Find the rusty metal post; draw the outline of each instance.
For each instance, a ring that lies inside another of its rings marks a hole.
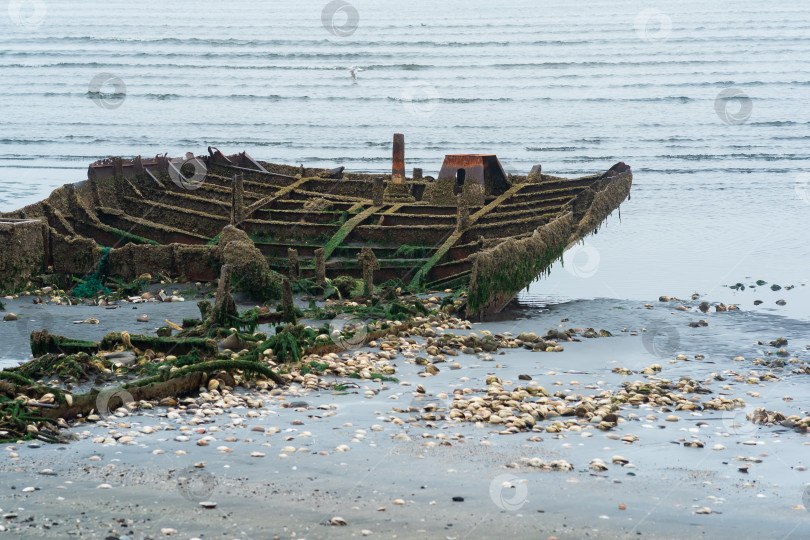
[[[325,252],[324,248],[319,248],[314,251],[315,257],[315,264],[316,284],[321,286],[325,286],[326,281],[325,270]]]
[[[394,183],[402,183],[405,177],[404,134],[395,133],[393,137],[393,152],[392,175],[392,179]]]
[[[282,278],[282,318],[284,322],[296,324],[296,317],[291,288],[291,284],[290,280],[286,278]]]
[[[300,266],[298,254],[297,250],[292,248],[288,248],[288,260],[289,278],[296,281],[300,279]]]
[[[375,177],[373,180],[373,189],[372,193],[373,197],[373,206],[382,206],[383,202],[385,189],[384,184],[384,179],[381,177]]]
[[[243,174],[238,174],[233,176],[232,195],[231,220],[231,225],[237,226],[244,221],[245,217],[244,192]]]

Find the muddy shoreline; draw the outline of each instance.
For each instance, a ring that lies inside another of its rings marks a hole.
[[[38,443],[5,444],[2,472],[7,488],[0,499],[5,531],[22,537],[213,538],[313,538],[386,537],[495,538],[505,533],[522,538],[719,538],[746,537],[805,538],[810,530],[810,516],[801,500],[810,478],[806,471],[810,436],[787,429],[746,423],[744,412],[674,411],[677,422],[665,421],[669,414],[644,406],[622,410],[623,421],[610,431],[498,434],[495,428],[463,422],[412,420],[413,413],[395,413],[425,399],[448,403],[455,388],[485,389],[487,376],[517,385],[522,374],[555,391],[614,390],[624,381],[646,378],[640,372],[654,362],[663,365],[661,375],[676,381],[682,374],[706,382],[714,372],[724,374],[727,380],[708,383],[713,392],[743,397],[750,406],[799,413],[807,404],[806,376],[776,370],[779,381],[735,382],[733,375],[759,369],[750,360],[767,350],[745,338],[755,332],[762,338],[786,335],[791,354],[804,363],[807,351],[798,338],[804,325],[783,318],[740,312],[703,314],[687,300],[688,312],[655,302],[652,308],[629,302],[605,319],[614,337],[566,343],[563,352],[549,353],[507,348],[486,358],[463,353],[451,360],[462,365],[424,378],[422,366],[396,358],[397,382],[362,380],[342,391],[289,388],[258,409],[237,406],[193,425],[186,414],[173,417],[162,407],[74,427],[69,431],[79,439],[63,446]],[[194,302],[124,306],[114,310],[85,306],[47,306],[54,328],[72,326],[70,334],[92,340],[113,329],[144,330],[134,315],[150,309],[150,321],[177,320],[195,308]],[[557,326],[594,326],[611,308],[608,300],[550,305],[531,317],[472,325],[497,333],[544,332]],[[649,350],[638,331],[649,320],[663,320],[677,330],[679,361],[674,350]],[[572,471],[541,471],[527,463],[532,458],[569,461]],[[691,329],[687,323],[699,316],[709,320],[709,327]],[[72,319],[99,317],[100,325],[72,325]],[[601,472],[588,467],[594,458],[603,460],[608,469]],[[7,311],[20,310],[25,298],[6,302]],[[236,388],[234,394],[245,399],[257,389]],[[685,447],[682,443],[698,438],[703,448]],[[612,371],[618,366],[636,373],[628,376]],[[214,501],[217,508],[203,509],[199,502]],[[634,443],[620,440],[626,434],[639,437]],[[327,525],[338,516],[347,526]],[[416,385],[424,385],[425,395],[414,392]],[[630,465],[613,463],[618,454]]]

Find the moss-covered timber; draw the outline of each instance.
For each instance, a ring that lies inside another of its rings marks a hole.
[[[416,290],[423,286],[431,269],[444,257],[451,248],[459,242],[466,229],[457,229],[450,233],[441,245],[431,257],[428,261],[423,264],[413,277],[409,285],[412,290]],[[510,198],[522,188],[522,185],[518,184],[508,189],[507,191],[473,214],[468,219],[468,228],[489,212],[496,208],[502,203]]]
[[[161,399],[168,396],[181,397],[197,392],[205,383],[208,377],[204,371],[195,371],[165,381],[155,382],[141,386],[131,385],[123,385],[119,387],[104,389],[100,391],[96,389],[86,394],[74,395],[72,404],[65,403],[55,408],[43,409],[41,413],[43,417],[55,419],[60,418],[67,420],[82,416],[87,416],[92,411],[110,412],[122,406],[127,402],[134,401]]]
[[[466,314],[468,318],[479,319],[488,313],[496,312],[503,308],[515,294],[527,286],[540,275],[548,270],[553,262],[562,256],[566,249],[589,234],[595,232],[599,226],[629,195],[633,177],[626,165],[617,164],[614,168],[592,182],[590,186],[578,194],[567,207],[567,212],[549,223],[539,226],[531,236],[522,239],[510,238],[489,249],[479,252],[475,257],[470,279]]]
[[[51,334],[46,330],[32,332],[30,336],[31,353],[37,357],[46,354],[72,354],[81,353],[94,354],[101,350],[111,351],[121,346],[131,346],[143,351],[148,350],[158,353],[179,355],[186,354],[196,349],[205,354],[216,354],[217,350],[216,340],[201,338],[157,337],[134,334],[128,334],[125,339],[120,332],[112,332],[105,335],[100,342],[94,342],[74,339],[62,336]]]
[[[493,248],[480,253],[476,256],[468,289],[467,316],[473,318],[480,318],[494,305],[503,305],[511,299],[515,293],[532,281],[562,255],[568,243],[571,232],[572,213],[568,213],[552,222],[539,228],[528,238],[520,240],[510,238]]]
[[[373,214],[382,208],[377,206],[373,206],[362,211],[345,222],[329,241],[327,241],[324,247],[324,257],[328,259],[337,246],[341,244],[352,231],[357,226]]]

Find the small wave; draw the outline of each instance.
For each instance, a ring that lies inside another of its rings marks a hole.
[[[584,148],[571,146],[563,146],[559,147],[526,147],[526,151],[537,151],[541,152],[546,151],[565,151],[584,150]]]
[[[810,122],[781,121],[766,121],[762,122],[752,122],[751,125],[755,126],[772,127],[795,126],[806,125],[810,125]]]

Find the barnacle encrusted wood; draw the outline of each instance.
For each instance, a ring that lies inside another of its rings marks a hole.
[[[632,181],[631,168],[620,162],[603,174],[572,178],[554,177],[535,167],[529,176],[505,175],[496,157],[489,154],[447,155],[443,174],[415,178],[384,176],[260,162],[244,153],[227,156],[211,147],[207,156],[179,158],[110,158],[91,164],[86,181],[57,188],[46,200],[0,216],[0,242],[4,255],[0,272],[0,288],[9,293],[25,285],[27,279],[47,272],[65,284],[91,274],[101,282],[109,278],[134,279],[143,273],[200,281],[216,281],[222,264],[232,265],[232,286],[262,301],[281,299],[281,276],[290,276],[304,287],[339,277],[364,278],[364,269],[358,258],[364,248],[372,249],[377,261],[374,276],[378,283],[394,281],[413,290],[470,287],[469,312],[478,316],[501,310],[510,298],[548,268],[567,246],[593,231],[629,194]],[[570,230],[563,236],[557,229],[567,223]],[[193,172],[182,164],[194,162]]]

